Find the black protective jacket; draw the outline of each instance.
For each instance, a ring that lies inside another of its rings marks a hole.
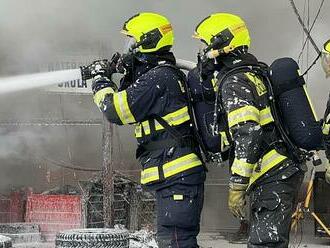
[[[191,138],[192,132],[190,125],[190,118],[187,106],[187,101],[182,83],[182,79],[178,70],[174,68],[175,60],[173,54],[169,53],[164,56],[159,56],[143,55],[144,60],[148,59],[147,62],[140,62],[136,61],[134,65],[134,76],[124,78],[124,80],[134,80],[133,83],[129,82],[123,82],[130,87],[111,94],[107,94],[104,100],[104,107],[103,111],[105,115],[110,122],[122,125],[128,124],[135,125],[135,135],[138,142],[137,157],[142,165],[141,180],[142,184],[158,189],[173,183],[179,179],[181,183],[200,183],[204,181],[204,167],[198,155],[197,148]],[[173,127],[180,138],[183,137],[181,142],[174,138],[172,134],[160,122],[164,121],[169,125]],[[159,117],[162,117],[159,123]],[[108,80],[104,78],[101,80]]]
[[[270,108],[267,89],[260,76],[247,72],[240,72],[229,76],[220,86],[220,103],[224,111],[227,118],[227,124],[232,144],[231,145],[234,150],[234,158],[231,167],[231,171],[232,175],[237,176],[249,181],[250,185],[265,177],[275,173],[278,169],[283,169],[293,163],[284,163],[289,160],[285,145],[281,142],[281,138],[274,125],[274,120]],[[220,80],[225,73],[238,66],[247,65],[253,65],[257,63],[256,58],[250,54],[243,54],[234,56],[228,56],[218,61],[215,77]],[[291,166],[287,174],[293,174],[300,169]]]

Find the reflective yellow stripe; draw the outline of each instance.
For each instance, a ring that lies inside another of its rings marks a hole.
[[[202,165],[202,163],[196,154],[192,153],[190,154],[189,154],[174,160],[163,165],[164,177],[167,178],[174,175],[195,167]]]
[[[159,180],[159,174],[158,167],[152,167],[141,171],[141,184],[146,184],[155,181]]]
[[[275,149],[271,150],[271,151],[264,155],[261,161],[260,168],[258,171],[254,170],[252,175],[250,178],[250,185],[253,183],[264,174],[275,166],[277,165],[286,159],[287,157],[278,153]]]
[[[250,81],[255,85],[258,95],[260,96],[266,93],[267,91],[267,90],[264,84],[261,79],[257,76],[251,73],[245,73],[245,74]]]
[[[274,122],[274,121],[271,111],[270,107],[267,107],[263,109],[260,112],[260,125],[262,126],[268,124],[272,122]]]
[[[202,164],[202,163],[196,154],[192,153],[187,155],[186,155],[176,159],[164,164],[162,167],[165,179],[166,178],[167,178],[177,174],[195,167],[203,165]],[[141,172],[141,184],[146,184],[152,182],[158,181],[160,179],[159,174],[158,167],[151,167],[146,169]]]
[[[184,195],[178,195],[174,194],[173,196],[173,200],[176,201],[182,201],[184,199]]]
[[[114,105],[117,113],[119,117],[123,124],[134,123],[136,122],[134,117],[132,114],[128,104],[127,97],[127,93],[125,90],[114,94],[113,101],[114,99]]]
[[[254,168],[255,164],[253,164],[246,162],[246,159],[239,159],[235,158],[231,168],[232,174],[237,174],[241,176],[248,177],[250,177]]]
[[[307,84],[303,85],[304,90],[309,103],[311,109],[313,114],[316,121],[318,121],[318,118],[313,105],[309,95],[307,91],[307,86],[305,85]]]
[[[187,106],[168,114],[167,115],[162,117],[170,126],[176,126],[186,122],[186,121],[190,120],[190,116],[188,111],[188,107]],[[149,121],[145,121],[137,127],[135,131],[135,136],[138,138],[142,137],[142,126],[145,135],[149,135],[150,133],[150,128]],[[156,131],[163,130],[164,128],[162,125],[155,120],[155,127]]]
[[[228,138],[226,132],[220,132],[221,137],[222,141],[222,143],[226,146],[230,145],[229,144]]]
[[[142,136],[142,124],[136,124],[135,127],[135,137],[137,138],[141,138]]]
[[[249,105],[242,107],[233,111],[229,112],[228,117],[228,122],[229,128],[230,128],[240,123],[249,121],[253,121],[259,123],[259,111],[256,107]]]
[[[267,107],[259,111],[256,107],[248,105],[243,107],[242,107],[233,111],[228,114],[228,123],[230,128],[240,123],[243,123],[248,121],[252,121],[256,122],[262,126],[270,123],[275,121],[274,120],[271,111],[270,107]]]
[[[330,131],[330,124],[324,124],[322,130],[323,134],[325,135],[329,135]]]
[[[103,104],[104,99],[106,96],[107,95],[114,93],[114,90],[110,87],[106,87],[108,88],[105,88],[96,92],[94,96],[93,97],[94,102],[100,109]]]
[[[188,107],[186,106],[174,112],[170,113],[163,117],[163,118],[168,124],[172,126],[176,126],[181,124],[189,120],[190,118],[188,111]],[[164,129],[164,127],[156,121],[155,122],[155,129],[158,130]]]
[[[215,93],[216,92],[218,91],[218,86],[217,83],[218,81],[217,77],[216,79],[217,73],[214,78],[212,78],[211,82]]]

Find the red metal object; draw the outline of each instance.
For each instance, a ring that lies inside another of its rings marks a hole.
[[[12,223],[23,222],[24,220],[24,205],[23,194],[20,192],[13,192],[8,196],[0,196],[0,223]]]
[[[40,226],[41,235],[45,240],[50,241],[54,240],[57,232],[65,230],[77,228],[81,228],[82,226],[81,196],[61,195],[48,195],[30,194],[27,199],[25,221],[37,224]]]

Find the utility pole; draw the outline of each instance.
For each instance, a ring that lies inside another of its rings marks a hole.
[[[102,142],[102,152],[103,160],[102,165],[103,173],[102,177],[103,187],[103,206],[104,228],[114,227],[114,186],[113,163],[113,125],[108,122],[104,115],[103,118]]]

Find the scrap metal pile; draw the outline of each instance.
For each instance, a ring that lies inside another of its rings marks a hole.
[[[151,193],[143,191],[137,183],[126,177],[116,174],[114,181],[114,207],[113,212],[114,220],[114,224],[126,227],[128,229],[134,231],[144,228],[151,230],[153,230],[155,219],[155,198]],[[82,197],[84,209],[86,225],[85,226],[89,228],[100,228],[104,227],[103,210],[103,185],[100,178],[89,181],[79,182],[83,192]]]

